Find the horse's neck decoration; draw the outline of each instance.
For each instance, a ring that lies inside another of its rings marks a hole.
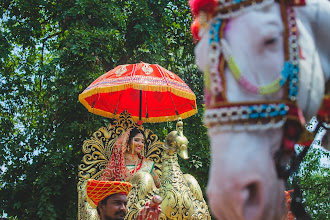
[[[207,219],[211,219],[206,202],[203,198],[202,192],[198,183],[194,177],[188,174],[183,174],[178,163],[178,154],[184,159],[188,159],[188,152],[187,150],[188,142],[187,138],[183,134],[183,124],[180,119],[177,123],[177,127],[176,131],[173,131],[168,134],[165,141],[166,150],[164,151],[163,158],[161,182],[160,195],[163,199],[161,206],[163,215],[160,219]]]

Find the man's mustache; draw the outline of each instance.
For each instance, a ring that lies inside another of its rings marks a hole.
[[[121,210],[116,212],[115,211],[115,215],[126,215],[126,212]]]

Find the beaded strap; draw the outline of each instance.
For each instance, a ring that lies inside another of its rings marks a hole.
[[[209,44],[211,48],[211,51],[209,56],[211,63],[210,61],[210,66],[209,70],[210,71],[205,73],[205,86],[208,88],[217,95],[221,93],[223,91],[221,79],[219,73],[218,66],[219,68],[219,57],[221,53],[221,47],[219,43],[220,38],[219,33],[222,20],[217,18],[215,22],[211,24],[210,33],[210,39]]]
[[[214,126],[208,128],[208,134],[210,135],[214,135],[219,133],[220,132],[228,132],[228,131],[232,132],[232,131],[236,132],[249,131],[258,131],[263,130],[276,129],[280,128],[285,124],[286,120],[284,119],[274,122],[268,122],[264,124],[227,124],[223,125],[217,124]]]
[[[288,93],[288,97],[291,101],[295,101],[298,93],[298,76],[299,70],[298,61],[299,57],[298,36],[298,29],[296,21],[294,9],[291,7],[287,7],[287,15],[288,33],[289,55],[290,61],[292,64],[292,71],[290,75],[288,76],[289,78]]]
[[[247,11],[248,10],[254,9],[258,9],[271,4],[275,1],[273,0],[218,0],[219,4],[217,12],[218,13],[220,18],[225,19],[231,18],[239,15]]]
[[[255,85],[242,75],[241,71],[239,67],[236,63],[232,55],[230,47],[227,42],[223,37],[220,41],[222,46],[222,50],[226,61],[231,72],[240,85],[250,92],[257,94],[266,95],[274,93],[280,90],[287,80],[289,79],[290,88],[289,95],[293,96],[297,96],[297,87],[296,83],[298,80],[298,75],[299,69],[298,65],[295,65],[288,61],[285,62],[284,67],[279,78],[268,84],[259,86]]]
[[[205,87],[207,88],[216,96],[224,92],[219,70],[219,59],[225,59],[230,70],[240,85],[250,92],[256,94],[267,95],[272,94],[280,90],[288,80],[288,85],[287,96],[290,101],[295,101],[298,91],[298,76],[299,70],[298,61],[299,57],[297,37],[298,30],[295,17],[295,13],[292,7],[282,6],[282,17],[286,28],[285,35],[286,41],[284,47],[287,61],[285,63],[280,77],[268,84],[259,86],[255,85],[242,75],[240,68],[236,63],[232,55],[230,47],[224,38],[222,38],[223,32],[220,28],[222,23],[226,24],[226,20],[222,20],[221,16],[214,17],[211,23],[209,44],[211,49],[210,56],[210,67],[205,73]],[[222,2],[225,6],[228,3]],[[223,57],[220,57],[222,53]]]
[[[285,57],[286,61],[279,77],[272,82],[266,85],[255,85],[244,77],[239,67],[236,63],[232,55],[229,45],[223,37],[224,28],[227,22],[224,18],[222,14],[218,15],[212,19],[211,23],[209,44],[211,49],[210,56],[210,66],[205,74],[206,82],[206,86],[211,93],[211,98],[221,94],[225,98],[224,89],[226,85],[224,79],[221,78],[223,69],[218,67],[222,59],[224,59],[230,71],[239,84],[248,91],[257,94],[266,95],[274,93],[278,91],[285,85],[287,86],[283,102],[284,100],[295,101],[298,91],[298,81],[299,65],[298,67],[299,52],[297,40],[298,31],[293,8],[283,3],[281,4],[282,18],[285,28],[284,41]],[[283,103],[274,102],[273,104],[258,104],[254,103],[241,105],[237,103],[227,103],[224,98],[220,108],[210,109],[213,104],[217,105],[217,103],[206,103],[206,110],[204,116],[204,122],[208,128],[216,127],[222,130],[239,130],[243,129],[252,130],[275,128],[282,126],[286,120],[287,115],[293,116],[289,112],[289,106]],[[264,1],[256,5],[252,4],[251,7],[262,7],[266,4],[272,3],[274,1]],[[244,7],[250,3],[256,1],[235,1],[235,3],[245,2]],[[225,9],[227,0],[221,3]],[[296,105],[290,106],[291,107],[295,109]]]
[[[261,130],[273,128],[276,128],[284,124],[286,120],[286,116],[288,115],[289,108],[286,104],[282,103],[272,103],[270,104],[244,105],[234,106],[227,106],[217,109],[209,109],[205,110],[204,117],[204,122],[206,126],[210,128],[215,126],[217,127],[221,127],[222,130]]]

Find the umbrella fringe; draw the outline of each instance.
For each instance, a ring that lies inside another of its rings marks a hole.
[[[158,123],[172,121],[178,120],[179,116],[180,117],[183,119],[187,118],[197,113],[198,112],[197,108],[186,112],[182,113],[178,115],[164,116],[156,117],[152,117],[148,118],[142,117],[141,119],[143,123]],[[89,112],[105,117],[110,118],[114,118],[119,119],[120,115],[121,112],[119,112],[116,114],[115,114],[91,107],[88,102],[84,99],[79,99],[82,104],[87,108]],[[132,119],[137,122],[139,119],[139,117],[137,116],[132,116]],[[196,102],[195,105],[196,107]]]
[[[81,103],[83,98],[84,99],[98,93],[116,92],[119,91],[132,88],[133,89],[148,91],[161,92],[166,92],[168,91],[180,97],[186,98],[190,100],[195,100],[196,98],[195,94],[190,90],[191,91],[184,91],[171,87],[160,86],[150,85],[125,84],[123,85],[122,85],[107,87],[87,88],[84,92],[79,95],[79,100]]]
[[[188,111],[184,113],[177,115],[167,116],[155,117],[147,118],[143,118],[141,119],[143,123],[160,123],[164,122],[175,121],[179,119],[179,117],[183,119],[187,118],[197,113],[198,112],[197,109],[193,109],[193,110]],[[138,121],[139,119],[139,117],[133,116],[132,115],[133,120]],[[119,118],[119,115],[117,115],[115,116]]]

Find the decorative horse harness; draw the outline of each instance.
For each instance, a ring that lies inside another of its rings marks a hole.
[[[285,61],[284,66],[279,78],[268,84],[260,86],[255,85],[246,78],[244,76],[232,55],[231,50],[224,37],[225,29],[229,19],[238,15],[250,9],[261,8],[274,2],[273,0],[190,0],[190,5],[194,16],[197,18],[192,25],[192,32],[194,37],[198,40],[199,26],[206,26],[207,19],[211,19],[209,46],[211,50],[209,66],[205,73],[205,81],[204,92],[206,108],[204,115],[204,122],[211,133],[219,131],[266,130],[273,128],[279,128],[284,126],[284,135],[280,149],[275,155],[274,160],[278,176],[285,181],[297,171],[310,146],[306,146],[302,152],[298,154],[294,151],[294,147],[303,131],[303,118],[302,113],[297,104],[296,99],[298,91],[299,69],[299,56],[298,33],[295,12],[292,6],[301,6],[305,5],[305,0],[277,0],[281,8],[281,15],[284,28],[284,47]],[[227,66],[239,85],[248,91],[255,94],[266,95],[272,94],[284,87],[284,97],[281,101],[248,102],[233,103],[228,101],[225,93],[226,89],[225,68]],[[302,195],[298,184],[294,178],[293,184],[294,188],[291,205],[291,210],[297,218],[311,219],[304,209],[302,202]],[[290,168],[288,169],[286,164],[283,160],[284,155],[291,155]],[[319,123],[317,130],[321,129],[330,129],[325,123]],[[330,98],[328,98],[328,105],[330,102]],[[327,116],[329,120],[329,112]]]

